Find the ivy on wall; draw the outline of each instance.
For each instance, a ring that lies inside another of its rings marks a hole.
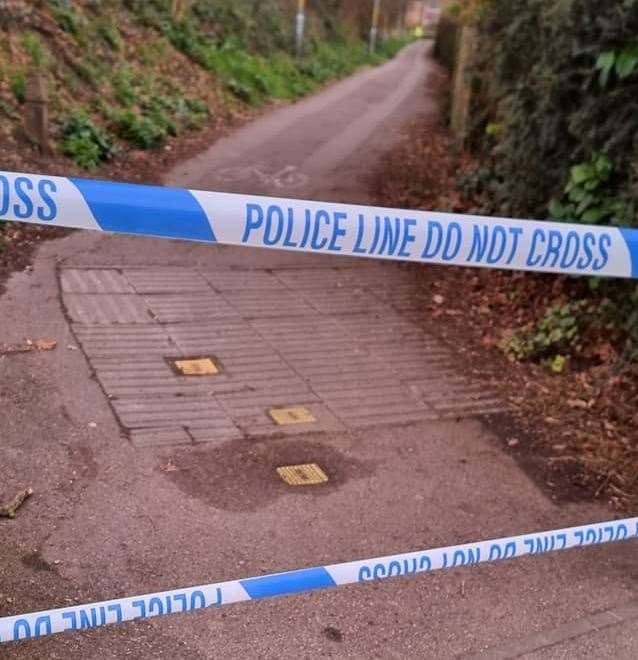
[[[484,155],[489,167],[482,172],[478,184],[484,191],[485,210],[523,216],[547,217],[550,209],[555,212],[562,209],[565,220],[638,225],[635,202],[638,198],[638,0],[481,0],[473,13],[480,38],[473,72],[476,82],[470,144]],[[589,188],[581,197],[580,183]]]

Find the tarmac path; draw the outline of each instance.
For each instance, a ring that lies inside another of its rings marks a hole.
[[[451,346],[421,329],[418,308],[429,295],[416,285],[411,269],[392,263],[76,232],[40,248],[32,271],[14,275],[0,303],[3,342],[51,336],[60,342],[57,351],[0,358],[0,491],[6,495],[29,483],[36,492],[15,521],[0,521],[0,615],[285,570],[604,520],[612,513],[592,504],[557,505],[522,472],[490,429],[495,415],[507,416],[507,405],[490,386],[471,375]],[[628,543],[315,593],[133,623],[0,648],[0,658],[314,658],[583,657],[633,658],[638,653],[635,544]],[[430,83],[442,73],[426,56],[426,41],[410,46],[384,66],[362,72],[296,104],[271,111],[170,172],[165,182],[187,187],[366,203],[371,169],[416,114],[440,112]],[[317,462],[330,477],[326,485],[291,488],[276,476],[278,465]],[[178,376],[170,361],[211,355],[221,373],[200,377]],[[305,407],[313,420],[279,427],[268,414],[272,407]]]

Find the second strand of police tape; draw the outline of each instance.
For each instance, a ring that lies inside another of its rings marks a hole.
[[[344,585],[367,582],[437,570],[473,566],[490,562],[638,538],[638,517],[471,543],[467,544],[316,567],[138,596],[127,597],[101,602],[0,618],[0,643],[31,639],[68,631],[81,631],[116,623],[208,608],[214,608],[229,604],[295,594]]]

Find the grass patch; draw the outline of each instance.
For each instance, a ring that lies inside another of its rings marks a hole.
[[[189,22],[178,25],[171,24],[165,27],[165,34],[172,44],[205,69],[214,73],[235,96],[251,105],[257,105],[271,99],[292,99],[306,94],[328,80],[341,77],[366,64],[377,64],[393,56],[409,42],[409,38],[384,40],[379,45],[378,51],[373,55],[369,54],[366,44],[362,40],[348,41],[344,40],[322,41],[310,45],[308,54],[300,60],[283,51],[276,51],[267,55],[259,55],[248,51],[240,39],[234,37],[229,38],[219,45],[204,37]]]
[[[26,73],[22,70],[17,70],[10,76],[9,85],[12,93],[18,103],[23,104],[26,99]]]
[[[120,137],[125,140],[140,148],[147,149],[158,146],[167,137],[167,132],[164,127],[139,113],[132,110],[118,110],[111,114],[112,120]]]

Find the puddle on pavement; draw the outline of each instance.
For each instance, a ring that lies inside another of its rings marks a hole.
[[[184,493],[204,501],[217,508],[232,511],[253,511],[266,506],[279,497],[287,496],[291,497],[306,496],[320,497],[333,492],[349,480],[370,476],[374,471],[372,464],[358,460],[322,443],[306,439],[278,439],[260,442],[232,441],[218,447],[189,449],[174,452],[162,460],[165,464],[168,460],[175,468],[165,473]],[[284,483],[276,473],[279,466],[318,463],[330,478],[325,484],[294,488]]]

